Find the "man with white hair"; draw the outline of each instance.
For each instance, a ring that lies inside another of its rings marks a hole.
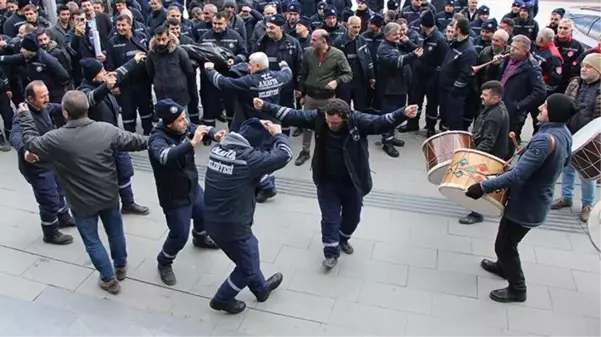
[[[287,83],[291,82],[293,77],[292,71],[285,61],[279,63],[281,70],[277,71],[269,69],[270,62],[267,54],[261,52],[257,52],[250,55],[248,64],[240,64],[233,67],[233,72],[240,74],[248,74],[239,78],[232,78],[223,76],[214,69],[214,64],[209,62],[205,63],[206,78],[219,90],[234,90],[238,92],[238,100],[243,108],[237,110],[234,115],[234,119],[230,127],[231,131],[238,131],[241,124],[249,118],[258,116],[262,119],[271,121],[279,124],[278,120],[271,116],[254,109],[252,101],[257,97],[265,101],[276,104],[280,104],[280,93]],[[257,191],[256,200],[259,202],[264,202],[268,199],[274,197],[277,193],[275,182],[275,177],[270,173],[261,178]],[[265,145],[270,148],[270,143]]]
[[[561,84],[557,90],[558,93],[564,93],[569,83],[572,78],[579,75],[578,71],[579,65],[578,60],[580,56],[584,51],[584,48],[580,42],[573,38],[572,34],[574,25],[573,21],[570,19],[560,19],[557,30],[557,34],[555,38],[555,44],[560,52],[563,59],[562,72],[562,80]]]
[[[506,54],[509,50],[508,43],[509,35],[504,29],[498,29],[493,35],[491,45],[484,48],[479,55],[477,64],[480,65],[492,61],[495,56]],[[476,74],[478,83],[482,84],[492,80],[497,80],[500,68],[501,60],[485,67]]]
[[[562,68],[563,59],[560,52],[555,44],[555,32],[550,28],[543,28],[538,34],[536,41],[536,47],[533,51],[533,55],[538,61],[542,71],[547,97],[556,92],[562,81],[562,77],[563,67]],[[538,113],[536,109],[530,112],[530,113],[533,120],[534,132],[538,132],[538,124],[536,120]]]

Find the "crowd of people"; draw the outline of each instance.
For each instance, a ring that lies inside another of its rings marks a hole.
[[[301,167],[309,158],[322,216],[321,226],[325,269],[333,269],[342,253],[354,254],[349,240],[359,223],[363,199],[372,189],[367,135],[381,135],[381,149],[395,159],[404,143],[397,134],[417,132],[424,126],[428,137],[444,131],[471,130],[477,149],[508,161],[516,151],[507,133],[514,132],[519,137],[530,114],[535,133],[512,171],[468,188],[467,197],[478,198],[497,189],[512,188],[495,246],[499,261],[482,260],[483,268],[508,280],[509,287],[491,292],[491,298],[500,302],[526,301],[526,287],[516,247],[529,229],[543,224],[550,208],[572,207],[576,170],[570,165],[571,135],[601,115],[601,44],[587,50],[572,35],[574,24],[560,7],[552,12],[547,27],[540,28],[534,18],[538,13],[537,1],[515,1],[502,18],[490,18],[490,9],[473,1],[388,0],[386,12],[379,1],[359,0],[354,11],[349,0],[254,1],[214,0],[201,1],[116,0],[110,14],[102,0],[80,0],[57,5],[57,23],[50,25],[36,0],[0,0],[0,11],[4,11],[0,47],[0,111],[4,124],[1,151],[17,150],[19,171],[32,187],[39,209],[44,242],[65,246],[74,240],[59,229],[76,225],[91,260],[100,273],[99,287],[116,295],[127,274],[127,254],[121,214],[147,215],[151,210],[135,202],[131,182],[134,171],[128,151],[148,150],[159,200],[170,233],[157,257],[157,271],[165,285],[176,284],[173,262],[188,240],[191,221],[194,247],[222,250],[237,266],[210,302],[214,309],[238,314],[247,306],[235,296],[247,285],[261,303],[284,279],[279,272],[266,280],[260,270],[258,242],[251,229],[256,202],[264,202],[277,195],[274,172],[284,167],[294,157],[288,138],[302,136],[302,145],[294,164]],[[211,146],[204,188],[199,185],[194,148],[198,146]],[[581,220],[586,221],[595,200],[595,181],[582,181]],[[191,55],[189,45],[216,45],[228,54],[212,55],[216,60],[199,60]],[[102,219],[110,244],[110,259],[98,235],[98,218]],[[562,197],[552,200],[554,182],[563,173]],[[459,222],[473,224],[483,221],[483,216],[473,211]],[[227,124],[228,132],[216,130],[216,120]]]

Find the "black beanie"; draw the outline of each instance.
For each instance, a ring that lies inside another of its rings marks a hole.
[[[422,12],[420,19],[420,24],[425,27],[430,28],[434,27],[436,22],[436,19],[434,15],[430,10],[425,10],[427,11]]]
[[[564,94],[559,93],[555,93],[547,98],[547,108],[548,118],[550,122],[559,123],[566,123],[573,116],[578,112],[578,107],[574,99]]]

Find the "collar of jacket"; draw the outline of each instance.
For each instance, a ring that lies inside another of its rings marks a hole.
[[[94,121],[87,117],[82,117],[84,118],[81,118],[73,120],[68,120],[65,126],[67,128],[77,128],[83,126],[90,125],[88,124],[94,123]]]
[[[33,113],[38,114],[42,113],[43,110],[41,110],[31,104],[32,103],[27,102],[27,106],[28,106],[30,112]]]
[[[540,125],[539,131],[543,131],[548,129],[557,128],[566,127],[566,124],[564,123],[552,122],[541,122]]]

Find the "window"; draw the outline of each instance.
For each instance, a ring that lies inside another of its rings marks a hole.
[[[601,19],[597,18],[597,19],[592,25],[589,33],[588,34],[589,37],[597,41],[601,38]]]
[[[580,15],[574,15],[573,14],[572,19],[574,22],[574,28],[578,30],[581,34],[588,35],[590,29],[592,24],[597,20],[600,18],[598,16],[590,15],[582,15],[578,14]]]

